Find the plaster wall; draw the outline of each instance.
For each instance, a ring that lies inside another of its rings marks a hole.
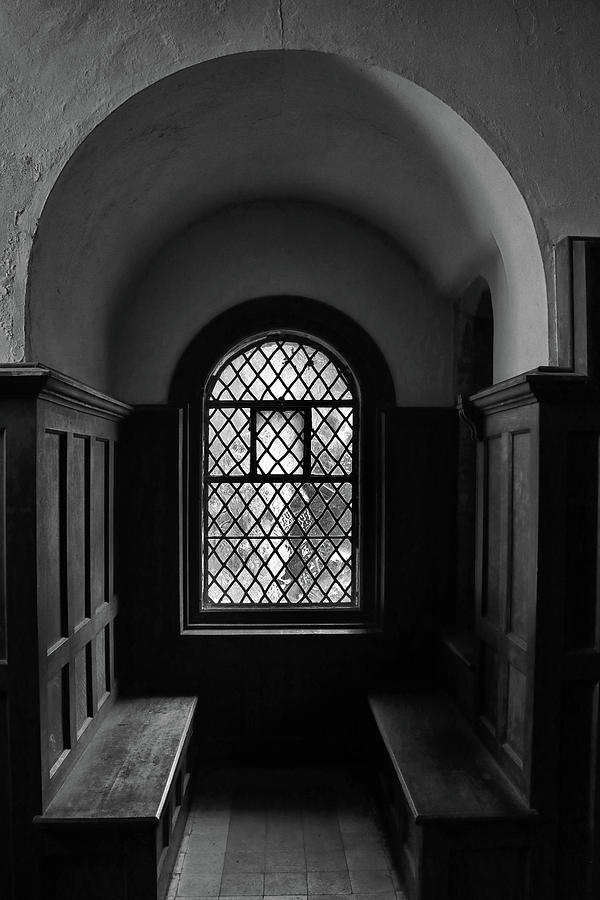
[[[336,211],[309,204],[273,201],[228,208],[196,225],[169,243],[154,259],[134,290],[115,308],[108,336],[112,377],[110,392],[133,403],[165,402],[174,368],[191,338],[217,314],[249,298],[273,295],[300,295],[323,301],[353,317],[377,342],[392,371],[398,402],[403,405],[450,405],[453,400],[453,309],[394,243],[381,233]]]
[[[452,3],[363,0],[253,0],[212,0],[208,2],[157,0],[74,0],[69,3],[25,0],[0,8],[0,110],[4,132],[0,163],[0,358],[15,360],[25,358],[28,327],[25,299],[30,250],[43,206],[57,177],[76,147],[113,109],[146,86],[186,66],[228,54],[257,50],[302,49],[342,55],[362,65],[380,67],[422,86],[454,110],[486,141],[513,177],[532,217],[539,241],[550,303],[548,360],[557,355],[553,337],[554,245],[563,235],[600,233],[600,53],[600,7],[595,0],[527,0],[521,3],[492,0],[456,0]],[[529,327],[539,330],[536,316]]]

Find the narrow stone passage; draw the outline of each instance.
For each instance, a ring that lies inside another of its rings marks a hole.
[[[350,894],[366,900],[405,900],[373,800],[359,773],[353,770],[306,769],[224,769],[205,774],[199,781],[167,897],[198,900],[204,897],[287,900],[347,898]]]

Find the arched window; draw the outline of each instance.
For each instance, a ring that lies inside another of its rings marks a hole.
[[[382,622],[385,521],[382,409],[394,406],[394,391],[387,365],[373,340],[352,319],[324,304],[298,297],[272,297],[248,301],[218,316],[197,335],[179,361],[169,395],[180,414],[180,580],[182,603],[181,628],[185,634],[282,630],[331,631],[379,628]]]
[[[202,610],[227,607],[263,607],[330,606],[359,607],[357,533],[358,511],[359,402],[355,379],[347,365],[328,348],[299,334],[282,332],[260,335],[228,354],[208,380],[204,400],[204,444],[202,556]]]

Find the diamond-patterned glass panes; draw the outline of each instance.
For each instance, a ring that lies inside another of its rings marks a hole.
[[[207,539],[206,584],[208,604],[228,605],[317,604],[353,604],[352,487],[351,483],[286,483],[282,484],[246,483],[238,485],[223,483],[210,486],[208,504],[210,523]]]
[[[336,401],[353,399],[350,387],[345,377],[338,367],[325,352],[311,345],[282,339],[267,339],[251,345],[232,358],[218,373],[210,391],[209,399],[214,401],[307,400],[319,400]]]
[[[314,474],[341,475],[350,475],[352,471],[353,421],[353,409],[348,407],[322,408],[316,407],[311,410],[312,416],[311,443],[311,470]]]
[[[304,414],[291,410],[271,410],[257,413],[256,442],[257,471],[262,474],[283,475],[302,474],[304,450]]]
[[[208,463],[208,470],[210,475],[241,475],[249,473],[250,457],[250,412],[246,409],[223,407],[209,410],[208,439],[209,458]]]
[[[357,518],[357,468],[355,456],[356,403],[350,376],[323,348],[290,336],[268,336],[254,341],[223,363],[208,385],[205,403],[207,418],[203,496],[203,581],[202,608],[294,608],[301,606],[357,607],[355,522]]]
[[[276,484],[247,482],[236,484],[228,482],[208,485],[208,505],[209,521],[207,535],[211,539],[224,537],[228,538],[246,537],[250,538],[277,537],[349,537],[352,529],[352,484],[347,482],[335,484],[325,483],[290,483]]]

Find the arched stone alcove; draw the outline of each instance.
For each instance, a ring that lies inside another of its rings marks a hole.
[[[405,78],[325,53],[266,51],[222,57],[180,71],[141,91],[108,116],[81,144],[59,176],[42,211],[29,265],[27,354],[133,402],[163,401],[172,364],[189,338],[212,316],[238,300],[270,293],[307,293],[305,282],[313,282],[312,295],[354,314],[381,342],[386,356],[404,360],[394,377],[408,386],[400,403],[451,404],[452,300],[478,275],[488,280],[494,312],[494,378],[500,380],[548,361],[548,318],[543,267],[532,218],[508,171],[474,130],[445,104]],[[422,387],[413,391],[409,367]]]

